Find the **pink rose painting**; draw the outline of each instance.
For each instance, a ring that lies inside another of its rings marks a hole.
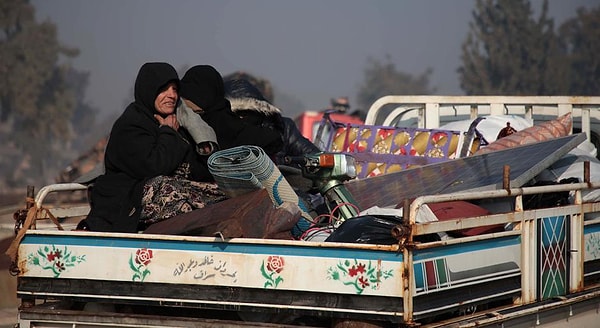
[[[266,288],[268,287],[277,288],[280,283],[284,281],[280,274],[283,271],[285,264],[284,258],[280,256],[269,256],[265,261],[263,260],[260,270],[262,275],[265,279],[264,287]]]
[[[132,281],[138,281],[143,282],[147,275],[151,273],[147,266],[149,265],[153,257],[153,251],[149,249],[145,248],[141,248],[136,251],[135,256],[132,254],[130,257],[129,264],[130,268],[135,272],[132,277]]]

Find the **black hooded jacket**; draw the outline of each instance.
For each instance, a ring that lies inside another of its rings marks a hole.
[[[284,156],[301,156],[307,154],[312,154],[320,152],[319,148],[301,134],[295,123],[291,118],[283,116],[280,110],[265,99],[261,93],[251,82],[241,79],[234,79],[225,82],[225,94],[231,105],[231,111],[249,124],[263,128],[267,128],[278,133],[282,139],[283,145],[272,157],[276,164],[280,165],[284,163]]]
[[[191,101],[203,109],[202,117],[215,131],[220,149],[226,149],[243,145],[252,145],[261,147],[265,152],[271,156],[283,149],[283,141],[279,133],[268,128],[253,124],[249,121],[243,120],[232,112],[229,101],[225,97],[225,92],[223,78],[215,68],[209,65],[197,65],[187,71],[181,81],[181,97]]]
[[[158,114],[154,106],[154,102],[161,89],[173,80],[179,83],[177,72],[169,63],[146,63],[139,70],[134,89],[135,101],[129,105],[113,125],[105,153],[105,165],[106,173],[98,178],[92,188],[91,201],[91,210],[85,222],[91,231],[136,232],[141,211],[141,202],[144,184],[150,178],[162,175],[171,175],[184,162],[189,163],[191,172],[189,179],[199,181],[213,181],[212,177],[207,169],[206,160],[197,155],[193,148],[193,141],[168,126],[160,126],[153,114]]]

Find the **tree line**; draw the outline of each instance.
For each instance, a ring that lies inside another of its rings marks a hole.
[[[600,6],[591,9],[581,8],[577,9],[576,16],[565,21],[558,28],[554,28],[554,20],[548,17],[548,1],[544,0],[539,16],[535,16],[529,0],[477,0],[469,24],[469,31],[462,44],[460,65],[457,69],[461,89],[467,95],[575,95],[586,96],[599,95],[600,87],[600,17]],[[421,75],[415,76],[401,72],[387,57],[385,61],[370,59],[364,73],[364,82],[359,89],[358,100],[361,107],[366,108],[381,96],[393,94],[435,94],[436,90],[430,86],[431,69],[427,69]]]
[[[102,136],[96,121],[98,110],[85,102],[84,97],[91,73],[74,69],[68,62],[80,54],[77,48],[65,46],[59,42],[56,26],[53,22],[36,22],[35,7],[27,0],[5,0],[0,3],[0,167],[5,177],[0,183],[0,192],[12,188],[24,188],[27,184],[42,185],[51,182],[58,172],[81,151],[92,145]],[[597,95],[600,85],[600,8],[578,8],[576,15],[555,28],[553,19],[548,17],[548,1],[544,0],[540,14],[535,16],[529,0],[477,0],[473,11],[468,33],[463,42],[460,65],[457,69],[461,89],[468,95]],[[430,85],[431,68],[416,76],[403,72],[387,56],[383,59],[369,58],[363,72],[364,76],[356,97],[360,108],[366,108],[379,97],[390,94],[435,94],[436,89]]]

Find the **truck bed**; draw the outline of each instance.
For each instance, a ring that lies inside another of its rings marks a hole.
[[[574,184],[428,196],[415,199],[403,228],[410,232],[393,245],[383,245],[256,239],[89,232],[83,231],[60,231],[47,224],[25,233],[18,250],[18,296],[22,301],[20,316],[21,327],[28,327],[27,322],[51,318],[57,312],[46,307],[58,307],[62,319],[76,320],[81,326],[105,320],[116,326],[125,326],[136,317],[135,327],[146,321],[148,326],[185,326],[188,321],[198,326],[227,325],[210,320],[232,320],[240,325],[303,325],[325,327],[348,322],[389,326],[433,325],[452,320],[486,323],[491,325],[533,315],[546,308],[558,310],[592,303],[598,306],[598,286],[600,271],[600,202],[583,203],[533,210],[521,210],[438,222],[416,223],[416,217],[425,204],[453,200],[507,199],[520,208],[523,195],[563,191],[579,192],[600,186],[599,182]],[[418,242],[419,236],[492,224],[504,224],[513,227],[502,232],[430,242]],[[99,320],[97,312],[84,311],[86,304],[99,305],[107,319]]]

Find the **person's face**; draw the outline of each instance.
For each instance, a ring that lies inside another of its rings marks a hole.
[[[174,113],[177,103],[178,97],[178,93],[177,86],[175,82],[171,82],[161,89],[158,95],[155,100],[154,105],[158,113],[165,115],[169,115]]]

